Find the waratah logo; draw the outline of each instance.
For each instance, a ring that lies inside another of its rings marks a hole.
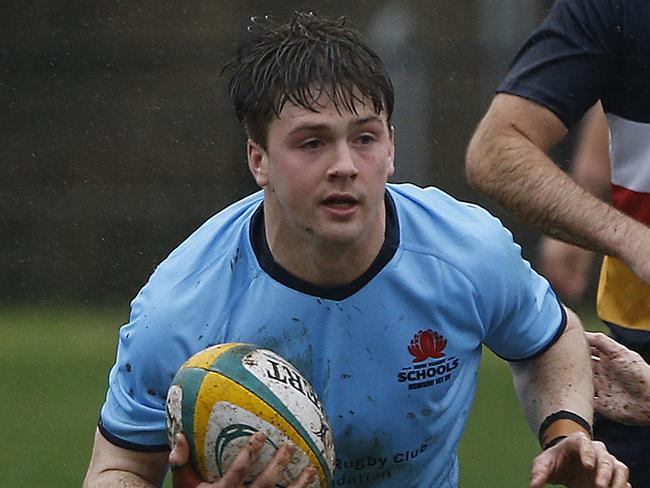
[[[443,352],[447,345],[447,341],[443,335],[428,328],[428,330],[421,330],[416,333],[408,346],[408,351],[413,357],[413,361],[398,372],[397,377],[398,382],[407,384],[409,390],[421,389],[446,383],[452,379],[454,370],[460,365],[460,359],[456,356]]]
[[[447,344],[447,340],[440,334],[429,329],[427,330],[419,330],[411,341],[408,347],[408,351],[414,356],[413,362],[421,362],[429,358],[437,359],[445,356],[444,350]]]

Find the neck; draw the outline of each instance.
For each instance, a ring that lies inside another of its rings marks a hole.
[[[274,257],[279,264],[292,274],[309,283],[327,288],[341,286],[353,282],[368,270],[377,256],[383,243],[383,238],[381,242],[369,243],[364,249],[335,247],[324,249],[301,249],[300,256],[284,255],[271,247]]]
[[[265,213],[265,227],[266,239],[274,259],[279,265],[298,278],[314,285],[331,288],[349,284],[364,274],[370,267],[379,254],[385,239],[386,219],[385,207],[381,205],[381,210],[371,231],[364,236],[352,242],[339,243],[335,242],[322,242],[311,236],[306,236],[298,242],[294,240],[287,242],[281,229],[270,226],[268,218]]]

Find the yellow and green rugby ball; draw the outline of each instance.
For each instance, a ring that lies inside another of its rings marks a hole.
[[[307,466],[313,466],[318,472],[309,488],[324,488],[330,485],[334,468],[335,456],[332,432],[321,404],[311,386],[294,366],[274,352],[247,343],[227,343],[208,348],[194,355],[180,367],[173,380],[167,396],[167,424],[170,443],[177,432],[182,431],[189,440],[192,466],[205,481],[214,482],[223,476],[240,450],[255,432],[262,431],[268,435],[267,441],[251,470],[249,482],[253,480],[264,468],[282,443],[290,440],[298,447],[286,471],[287,480],[294,480]]]

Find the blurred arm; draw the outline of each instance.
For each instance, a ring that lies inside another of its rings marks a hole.
[[[471,184],[495,199],[512,212],[553,237],[622,259],[645,281],[650,282],[650,261],[647,257],[647,251],[650,247],[650,229],[595,197],[579,186],[546,155],[551,146],[564,137],[566,129],[560,120],[548,109],[523,98],[506,94],[497,94],[469,144],[466,159],[466,172]]]
[[[629,424],[650,425],[650,367],[638,353],[630,350],[603,334],[597,333],[586,333],[587,339],[591,347],[595,389],[595,405],[597,410],[604,415],[618,422]]]
[[[96,430],[93,451],[89,467],[83,486],[85,488],[103,488],[114,487],[143,488],[158,487],[162,486],[166,474],[169,452],[146,453],[128,450],[114,445],[104,438],[102,434]]]
[[[610,188],[610,180],[609,135],[607,121],[602,105],[599,101],[585,115],[581,124],[572,162],[572,175],[575,182],[594,196],[604,200],[608,199]]]

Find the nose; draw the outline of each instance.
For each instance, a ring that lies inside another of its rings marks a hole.
[[[336,146],[336,150],[333,155],[333,159],[328,171],[328,176],[334,178],[338,177],[343,178],[354,178],[358,173],[358,169],[355,160],[354,154],[352,149],[347,142],[342,142]]]

